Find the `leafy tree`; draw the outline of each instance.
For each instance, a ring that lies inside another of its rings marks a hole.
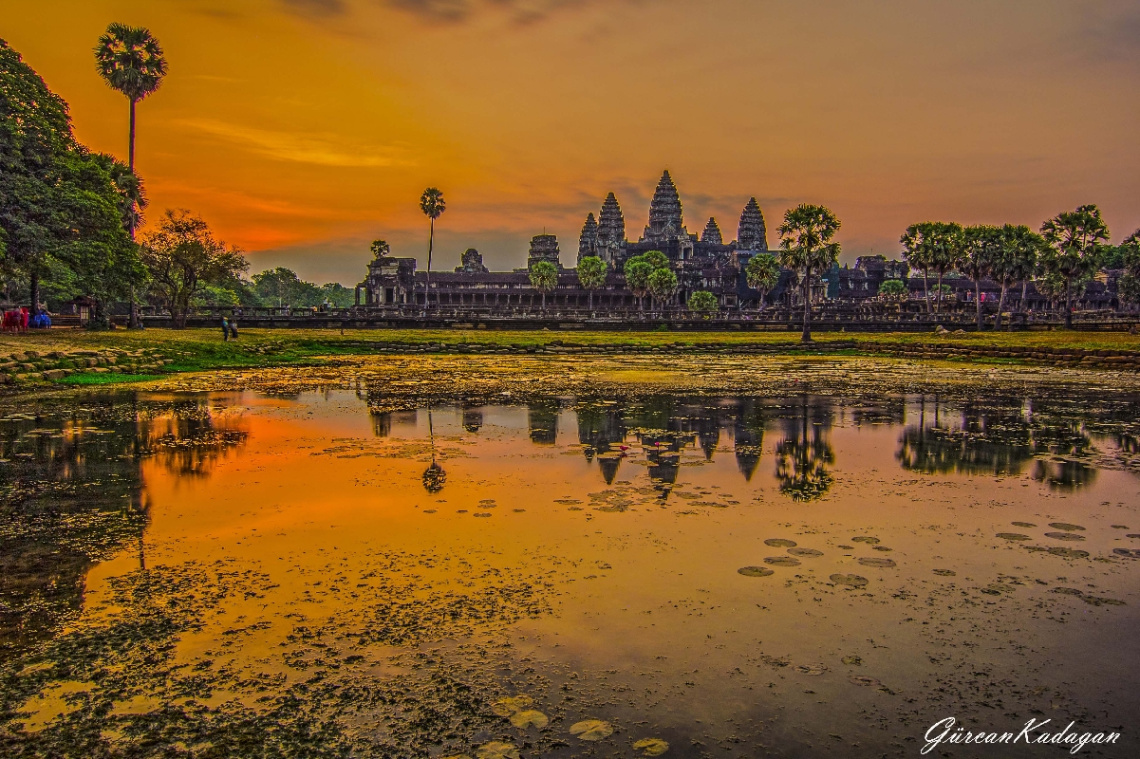
[[[980,284],[981,280],[990,274],[994,262],[1000,255],[1002,247],[1002,230],[996,226],[984,225],[965,227],[962,238],[962,254],[958,268],[975,282],[976,327],[980,332],[983,328],[983,317]]]
[[[1065,283],[1065,329],[1072,329],[1072,294],[1073,284],[1092,274],[1098,266],[1101,251],[1109,237],[1109,231],[1096,205],[1082,205],[1074,211],[1061,213],[1043,224],[1041,231],[1048,246],[1040,257],[1041,266],[1047,275],[1052,275]]]
[[[142,258],[150,274],[152,291],[169,307],[176,329],[185,327],[187,313],[195,299],[206,285],[226,282],[248,268],[248,264],[240,252],[214,239],[206,223],[186,210],[167,210],[157,229],[143,237]]]
[[[1118,248],[1120,259],[1119,268],[1123,269],[1123,273],[1118,281],[1118,296],[1121,303],[1140,304],[1140,228],[1122,242]]]
[[[688,303],[689,310],[699,313],[706,314],[716,311],[719,306],[718,300],[713,293],[706,291],[695,291],[690,296]]]
[[[378,239],[371,242],[370,249],[374,257],[374,258],[387,257],[390,253],[390,247],[389,243],[382,239]]]
[[[963,229],[958,223],[932,222],[928,230],[927,241],[929,248],[930,268],[937,274],[938,296],[935,305],[935,312],[940,313],[944,290],[942,284],[947,274],[957,268],[963,255]]]
[[[641,255],[641,258],[651,265],[654,269],[669,268],[669,261],[667,257],[662,251],[656,250],[650,250]]]
[[[762,310],[765,296],[778,284],[780,276],[780,266],[775,256],[765,253],[758,253],[751,257],[745,267],[745,277],[747,285],[751,288],[760,292],[757,305],[758,310]]]
[[[840,244],[832,241],[841,224],[832,211],[823,206],[802,204],[796,208],[788,210],[779,229],[781,250],[781,264],[801,275],[804,304],[804,316],[802,342],[811,342],[811,287],[812,277],[828,269],[839,260]]]
[[[50,275],[72,292],[83,291],[96,299],[95,327],[106,322],[101,306],[141,277],[138,260],[126,235],[122,204],[128,171],[109,157],[92,154],[74,139],[66,103],[48,89],[45,83],[7,44],[0,39],[0,252],[3,256],[2,266],[9,274],[26,277],[33,306],[41,303],[41,279]],[[116,178],[123,180],[124,187],[116,186]]]
[[[1018,282],[1022,282],[1022,295],[1020,308],[1024,311],[1027,294],[1028,282],[1035,270],[1038,258],[1046,244],[1042,237],[1023,225],[1017,226],[1006,224],[1001,229],[1001,244],[991,264],[990,274],[1001,285],[996,328],[1001,328],[1003,310],[1009,287]]]
[[[559,274],[556,266],[548,261],[538,261],[531,266],[528,273],[531,285],[541,293],[542,299],[542,310],[545,311],[546,305],[546,294],[552,291],[557,287]]]
[[[643,299],[648,290],[649,278],[655,268],[641,256],[635,256],[626,261],[623,268],[627,287],[638,299],[638,306],[639,312],[643,311]]]
[[[318,305],[322,299],[320,288],[313,284],[301,280],[293,270],[283,267],[277,267],[252,276],[255,293],[263,303],[283,307],[287,306],[300,308]]]
[[[904,299],[908,294],[908,290],[907,285],[901,280],[893,279],[891,280],[886,280],[881,283],[878,291],[878,295],[890,298]]]
[[[594,306],[593,297],[594,291],[604,286],[607,274],[607,264],[600,258],[596,256],[585,256],[578,262],[577,273],[580,285],[589,292],[589,307],[592,312]]]
[[[167,70],[167,65],[160,45],[147,29],[112,22],[100,38],[94,52],[98,71],[110,87],[125,95],[129,101],[129,134],[128,169],[132,175],[135,170],[136,105],[158,89]],[[132,290],[130,294],[130,327],[135,328],[139,326],[136,301]],[[132,239],[141,219],[135,214],[128,214],[127,231]]]
[[[675,273],[669,268],[656,268],[650,274],[647,281],[648,289],[654,300],[667,308],[669,301],[677,291],[678,285],[678,279]]]
[[[429,187],[423,193],[420,200],[421,211],[430,219],[429,240],[429,248],[427,260],[425,287],[425,309],[429,307],[431,262],[434,236],[434,222],[446,209],[446,203],[441,191],[433,187]]]
[[[319,288],[323,297],[330,305],[336,308],[349,308],[355,304],[355,291],[339,283],[326,283]]]

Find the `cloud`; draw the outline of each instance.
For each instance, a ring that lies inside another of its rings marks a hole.
[[[601,0],[370,0],[370,2],[408,14],[426,22],[438,24],[461,24],[489,11],[504,12],[513,24],[528,25],[544,21],[556,13],[598,4]],[[350,0],[279,0],[289,10],[303,16],[325,19],[346,16],[350,10]],[[641,0],[619,0],[627,3]]]
[[[347,10],[347,3],[343,0],[281,0],[287,9],[299,14],[307,16],[322,17],[343,15]]]
[[[346,145],[331,135],[303,134],[273,131],[210,120],[184,120],[182,124],[196,130],[245,147],[258,154],[279,160],[323,166],[364,168],[409,165],[413,162],[402,155],[403,151],[398,148],[386,146]]]

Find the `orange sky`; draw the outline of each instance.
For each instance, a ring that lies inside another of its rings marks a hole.
[[[1045,217],[1090,201],[1101,205],[1116,241],[1140,226],[1140,7],[1132,0],[765,0],[152,0],[3,0],[0,34],[70,103],[78,137],[93,148],[126,156],[127,104],[96,75],[91,49],[109,21],[148,26],[165,48],[171,72],[159,92],[139,106],[138,166],[152,199],[151,218],[170,206],[199,212],[224,239],[246,250],[254,271],[281,263],[310,280],[356,283],[366,271],[368,241],[383,236],[399,255],[426,255],[426,226],[417,197],[429,184],[443,189],[449,208],[437,225],[436,268],[453,268],[465,247],[477,246],[492,269],[523,265],[529,237],[545,230],[558,234],[565,264],[573,266],[582,221],[611,189],[617,193],[634,240],[646,222],[648,199],[663,167],[677,180],[691,233],[714,214],[730,240],[747,197],[757,195],[770,227],[770,245],[783,210],[801,201],[827,204],[842,218],[845,261],[872,250],[894,256],[904,226],[928,218],[1038,225]]]

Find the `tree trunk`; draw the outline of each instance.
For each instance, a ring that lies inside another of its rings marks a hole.
[[[1022,285],[1021,300],[1019,306],[1019,310],[1022,315],[1027,314],[1027,291],[1029,282],[1028,278],[1022,281]]]
[[[941,313],[941,305],[943,293],[942,288],[943,276],[943,272],[940,270],[938,274],[936,304],[935,312],[939,314]]]
[[[429,250],[427,260],[427,265],[425,283],[425,298],[424,309],[427,310],[429,306],[430,290],[430,277],[433,246],[434,230],[434,218],[430,219],[429,242]]]
[[[801,342],[805,343],[812,342],[810,322],[811,316],[810,283],[810,269],[805,274],[803,286],[804,296],[804,310],[803,329],[801,337]]]
[[[1002,315],[1008,289],[1008,282],[1003,279],[1002,286],[999,298],[995,327],[995,331],[1000,330],[1002,323]],[[1009,325],[1011,328],[1012,324],[1012,320],[1011,318]]]
[[[975,285],[976,291],[975,295],[976,307],[976,315],[977,329],[979,332],[983,331],[983,326],[982,305],[980,289],[980,279],[975,281]]]
[[[38,272],[33,271],[30,276],[31,313],[34,315],[38,310],[40,294],[40,284]]]
[[[128,164],[130,171],[134,174],[135,158],[136,118],[136,100],[130,98]],[[129,310],[128,329],[134,329],[140,328],[136,296],[133,285],[129,294]],[[133,244],[135,237],[135,230],[133,224],[129,224],[127,231]]]
[[[136,100],[132,98],[130,102],[129,133],[129,142],[128,165],[132,173],[134,172],[135,158],[136,115]]]
[[[546,309],[546,294],[544,290],[540,291],[541,297],[541,308],[544,313]]]
[[[928,285],[928,269],[923,268],[924,290],[924,294],[928,315],[932,313],[932,307]]]
[[[1066,278],[1065,299],[1065,309],[1064,326],[1066,330],[1072,329],[1072,310],[1071,287],[1071,280]]]
[[[593,289],[588,290],[589,298],[589,309],[592,314],[594,307],[594,293]]]

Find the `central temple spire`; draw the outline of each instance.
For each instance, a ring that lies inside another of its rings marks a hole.
[[[668,170],[665,170],[657,186],[650,205],[649,222],[645,236],[647,240],[655,241],[675,238],[681,234],[683,229],[682,207],[678,192]]]

